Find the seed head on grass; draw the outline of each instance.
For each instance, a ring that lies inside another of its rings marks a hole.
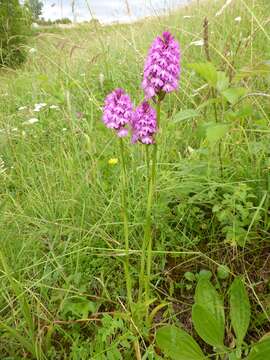
[[[156,132],[157,132],[157,128],[156,111],[151,107],[147,101],[144,101],[141,105],[136,108],[132,118],[132,143],[137,143],[138,141],[144,144],[153,144],[155,141],[154,137]]]
[[[164,32],[161,37],[157,37],[154,41],[150,49],[145,63],[144,72],[144,76],[142,84],[142,88],[144,89],[146,99],[150,99],[156,95],[160,95],[163,93],[169,93],[178,89],[180,74],[180,47],[178,43],[169,32]]]
[[[0,175],[2,175],[6,173],[6,170],[5,163],[1,155],[0,156]]]
[[[130,97],[126,94],[124,90],[119,88],[115,90],[110,94],[109,94],[105,100],[105,105],[103,111],[103,121],[107,128],[114,129],[119,137],[124,137],[128,135],[128,130],[127,126],[131,121],[132,116],[133,112],[133,108],[132,103]]]

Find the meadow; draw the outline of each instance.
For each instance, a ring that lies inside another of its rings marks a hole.
[[[270,358],[270,242],[269,194],[270,186],[270,4],[269,0],[235,0],[222,10],[225,1],[207,0],[193,3],[168,15],[149,18],[130,24],[101,26],[97,23],[79,25],[69,29],[55,27],[37,29],[29,44],[28,60],[20,69],[0,69],[0,180],[1,184],[0,249],[0,358],[5,360],[30,359],[114,360],[123,359],[172,359],[181,360],[228,359],[266,360]],[[123,141],[126,170],[126,209],[128,219],[129,247],[127,252],[124,239],[121,194],[123,188],[119,142],[113,131],[106,129],[101,119],[104,100],[108,93],[120,87],[128,92],[137,106],[144,98],[141,83],[145,58],[153,40],[165,30],[170,31],[181,45],[181,77],[179,90],[166,96],[162,103],[160,124],[157,139],[157,171],[151,216],[152,259],[147,302],[139,301],[140,273],[147,204],[147,154],[143,144],[132,145],[128,137]],[[196,321],[194,302],[203,309],[204,303],[218,306],[217,314],[222,309],[223,325],[226,335],[221,346],[213,337],[218,331],[214,324],[206,336],[199,327],[207,328],[210,317]],[[133,303],[131,307],[127,299],[125,266],[128,257]],[[188,351],[182,354],[180,327],[193,336],[204,355],[199,351],[190,338],[184,338]],[[209,287],[200,300],[198,285],[204,282]],[[241,332],[234,319],[238,316],[242,322]],[[164,335],[162,329],[172,331]],[[258,348],[250,349],[259,342]]]

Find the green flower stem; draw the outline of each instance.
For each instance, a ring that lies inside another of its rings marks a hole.
[[[149,182],[148,202],[147,203],[146,231],[145,235],[147,240],[148,247],[147,248],[147,267],[146,290],[146,303],[149,299],[149,294],[151,279],[152,252],[153,238],[151,232],[151,223],[152,207],[155,190],[156,185],[157,151],[158,149],[157,144],[154,144],[152,159],[152,165],[151,178]],[[161,101],[159,99],[156,106],[157,118],[157,127],[159,126],[160,120]]]
[[[121,191],[121,198],[122,212],[124,227],[125,254],[124,268],[125,274],[126,285],[128,302],[129,309],[131,310],[133,301],[132,300],[132,289],[131,278],[129,268],[130,268],[129,261],[129,230],[128,225],[127,202],[126,198],[127,184],[127,176],[125,156],[123,139],[121,137],[120,139],[120,148],[122,167],[121,166],[122,171],[121,178],[122,182]]]
[[[156,176],[157,154],[157,144],[154,144],[153,147],[151,168],[150,169],[149,154],[149,145],[146,145],[147,172],[148,176],[147,186],[148,188],[147,204],[146,213],[146,220],[145,224],[144,237],[142,247],[141,265],[140,269],[139,286],[139,294],[138,301],[141,302],[142,298],[143,291],[145,290],[145,303],[148,304],[149,298],[151,275],[152,249],[152,236],[151,232],[152,218],[152,208],[153,200],[155,189]],[[160,100],[158,100],[157,105],[157,125],[159,124],[160,118]],[[146,278],[145,275],[145,264],[146,266]]]
[[[141,262],[140,266],[139,285],[138,302],[141,303],[142,301],[142,296],[144,291],[145,285],[145,271],[146,255],[147,243],[145,233],[142,244]],[[150,163],[149,148],[147,144],[145,147],[146,156],[147,172],[147,189],[149,195],[150,182],[151,180],[150,173]]]
[[[150,174],[150,161],[149,146],[145,146],[146,157],[147,171],[147,178],[148,186],[147,191],[149,190]]]

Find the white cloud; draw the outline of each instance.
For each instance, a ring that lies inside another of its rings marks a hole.
[[[98,18],[101,22],[124,21],[131,20],[127,13],[126,0],[75,0],[75,12],[77,21],[91,20],[91,15],[87,3],[90,5],[94,17]],[[132,19],[155,13],[155,11],[167,9],[179,5],[187,3],[189,0],[128,0],[131,11]],[[61,18],[68,18],[73,19],[71,0],[44,0],[43,15],[44,18],[53,20]]]

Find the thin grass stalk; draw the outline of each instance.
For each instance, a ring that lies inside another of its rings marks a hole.
[[[129,229],[128,225],[127,202],[126,196],[127,188],[127,173],[126,168],[125,153],[123,140],[124,139],[120,138],[120,147],[121,161],[122,165],[121,167],[122,171],[121,178],[122,182],[121,191],[121,198],[122,212],[124,228],[125,255],[124,266],[126,285],[127,295],[129,310],[131,310],[133,301],[132,300],[132,288],[130,272],[129,255]]]
[[[34,356],[38,359],[42,359],[43,358],[42,354],[36,346],[36,341],[37,339],[35,333],[35,327],[33,319],[32,320],[31,310],[26,297],[23,290],[21,286],[13,277],[10,270],[3,252],[0,251],[0,264],[2,264],[3,269],[10,283],[11,287],[13,291],[16,296],[18,302],[27,327],[26,332],[28,336],[26,337],[20,335],[19,331],[18,331],[0,321],[0,328],[1,326],[19,341],[23,347],[29,351]]]

